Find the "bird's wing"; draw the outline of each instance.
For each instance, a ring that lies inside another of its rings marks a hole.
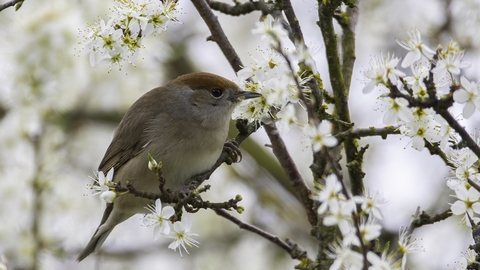
[[[148,104],[154,102],[152,95],[160,89],[154,89],[140,98],[127,112],[116,130],[114,137],[105,154],[99,166],[98,170],[107,173],[112,167],[116,172],[127,162],[135,156],[142,152],[146,146],[150,143],[145,135],[147,123],[159,113],[160,104]],[[151,109],[157,107],[156,111]],[[148,111],[144,108],[151,108]],[[144,104],[141,106],[138,104]]]

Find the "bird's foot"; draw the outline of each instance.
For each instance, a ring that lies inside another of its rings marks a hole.
[[[223,150],[227,152],[228,156],[228,158],[224,161],[229,165],[231,165],[233,163],[237,163],[241,161],[242,159],[242,154],[239,148],[239,146],[237,142],[233,140],[231,140],[226,142],[225,143],[223,149]]]

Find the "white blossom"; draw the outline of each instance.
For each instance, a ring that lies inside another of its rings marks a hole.
[[[386,199],[377,191],[376,190],[373,194],[368,192],[363,196],[354,196],[353,198],[356,203],[361,205],[361,208],[366,214],[371,215],[377,219],[383,219],[383,216],[379,208],[387,203]]]
[[[97,176],[93,179],[95,183],[93,184],[88,184],[89,189],[93,190],[92,191],[92,195],[97,195],[102,194],[105,192],[110,191],[110,188],[114,186],[113,178],[114,172],[114,168],[111,168],[109,172],[108,172],[106,176],[105,175],[102,171],[97,172]]]
[[[267,39],[269,42],[276,43],[282,38],[284,37],[288,37],[288,33],[287,32],[284,28],[279,21],[275,20],[270,14],[262,21],[258,22],[256,22],[255,27],[251,32],[254,34],[259,34],[261,35],[263,39]]]
[[[335,242],[329,246],[329,250],[325,252],[329,258],[334,260],[333,264],[330,266],[329,270],[338,270],[345,269],[354,270],[358,270],[362,269],[363,265],[363,256],[357,252],[352,250],[350,246],[341,243]]]
[[[318,214],[323,214],[327,210],[329,205],[333,203],[337,203],[340,197],[340,191],[342,190],[342,186],[337,177],[335,174],[330,174],[325,180],[325,187],[324,185],[318,195],[318,201],[322,203],[318,209]]]
[[[389,256],[384,252],[381,257],[379,256],[375,253],[371,251],[370,250],[367,254],[367,258],[371,265],[368,269],[371,270],[400,270],[401,268],[398,262],[394,260],[394,256]]]
[[[329,207],[329,211],[322,221],[325,226],[330,226],[337,225],[344,236],[351,231],[352,231],[352,227],[350,226],[350,222],[352,218],[352,214],[354,213],[355,209],[355,203],[351,200],[345,202],[343,201],[332,201]]]
[[[170,223],[169,219],[175,212],[173,206],[166,206],[162,208],[162,203],[160,199],[155,200],[155,206],[149,205],[145,208],[151,212],[151,213],[144,216],[142,220],[143,224],[148,227],[154,226],[154,240],[156,240],[162,235],[168,235],[170,232]]]
[[[424,44],[423,44],[419,30],[415,28],[407,32],[408,37],[403,41],[396,40],[399,45],[405,49],[409,51],[403,60],[401,66],[405,68],[412,65],[417,61],[421,59],[422,55],[426,57],[429,61],[435,53],[434,51]]]
[[[178,221],[173,224],[173,228],[174,230],[169,237],[175,240],[167,247],[175,251],[179,250],[180,255],[183,257],[182,253],[182,249],[188,254],[187,246],[190,247],[194,246],[199,248],[199,242],[192,237],[199,235],[191,232],[190,233],[192,222],[192,220],[185,216],[182,221]]]
[[[90,63],[93,67],[102,61],[108,61],[112,65],[118,65],[120,70],[123,62],[133,63],[136,59],[142,46],[143,39],[149,36],[166,30],[168,23],[172,21],[176,21],[175,14],[177,5],[176,1],[170,0],[163,1],[153,0],[117,0],[113,10],[113,14],[106,24],[103,19],[88,25],[86,30],[83,34],[82,49],[85,54],[90,54]]]
[[[455,196],[459,199],[451,205],[450,209],[454,215],[464,215],[462,219],[462,223],[466,223],[470,227],[470,223],[468,220],[467,214],[476,221],[479,218],[474,217],[474,213],[480,214],[480,194],[475,188],[471,187],[467,189],[464,185],[458,185],[455,191]]]
[[[336,138],[331,135],[331,131],[332,125],[328,120],[324,120],[317,126],[307,125],[304,130],[305,134],[310,137],[312,144],[313,152],[317,152],[321,150],[323,146],[329,147],[333,147],[337,145],[338,141]]]
[[[467,119],[472,116],[475,111],[475,109],[480,110],[480,99],[479,86],[477,83],[468,81],[463,75],[460,80],[463,88],[458,90],[453,93],[453,97],[454,101],[463,104],[465,103],[462,114]]]
[[[412,239],[412,234],[409,234],[409,227],[405,227],[400,229],[399,234],[398,243],[397,241],[398,247],[398,253],[402,254],[402,269],[405,269],[407,260],[407,255],[409,254],[416,253],[421,251],[425,251],[423,247],[418,246],[416,237]]]
[[[405,122],[407,123],[413,120],[412,112],[408,106],[409,104],[407,100],[403,98],[398,98],[392,99],[388,98],[389,104],[389,108],[385,114],[383,119],[383,123],[387,125],[391,125],[396,123],[400,120]]]

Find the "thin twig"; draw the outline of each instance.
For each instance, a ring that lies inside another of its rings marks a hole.
[[[14,6],[19,3],[25,1],[23,0],[14,0],[10,1],[6,3],[0,5],[0,12],[7,8]]]
[[[299,42],[303,43],[304,40],[302,31],[300,27],[299,21],[295,14],[294,10],[290,1],[291,0],[282,0],[282,8],[289,23],[294,40],[293,41],[294,43]]]
[[[280,136],[274,122],[267,124],[263,124],[266,132],[272,144],[272,148],[273,152],[287,176],[295,190],[298,198],[304,207],[306,212],[309,223],[314,227],[317,223],[317,215],[313,208],[313,201],[311,198],[312,193],[305,183],[294,162],[287,150],[284,142]]]
[[[229,4],[217,1],[207,0],[207,2],[211,9],[221,12],[228,15],[235,16],[245,15],[251,13],[255,11],[260,11],[264,14],[268,14],[274,9],[274,5],[265,3],[263,0],[259,1],[252,2],[238,3],[238,2],[234,5]]]
[[[446,219],[452,215],[450,209],[449,209],[442,212],[433,216],[431,216],[427,213],[423,211],[422,212],[422,213],[411,222],[412,230],[416,228],[418,228],[422,226],[432,224]]]
[[[358,138],[373,136],[379,136],[383,139],[387,139],[387,135],[396,135],[401,134],[399,129],[397,128],[399,127],[391,126],[386,126],[388,127],[378,128],[372,127],[366,128],[362,128],[344,131],[337,134],[334,136],[340,141],[342,141],[349,137]]]
[[[192,0],[192,2],[202,18],[208,27],[212,35],[208,39],[216,42],[236,73],[244,66],[241,61],[233,47],[226,36],[217,18],[205,0]]]
[[[310,265],[314,262],[308,258],[306,251],[301,250],[297,245],[288,240],[284,242],[276,236],[264,231],[259,228],[252,225],[244,222],[233,216],[224,210],[218,209],[214,209],[216,214],[225,218],[229,220],[235,224],[239,226],[239,228],[252,232],[266,239],[275,244],[287,252],[294,259],[305,261]]]

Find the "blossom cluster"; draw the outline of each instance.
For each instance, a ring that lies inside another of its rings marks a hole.
[[[145,226],[154,228],[154,240],[157,240],[161,235],[175,240],[167,247],[176,251],[178,249],[181,256],[183,257],[182,252],[182,248],[188,255],[187,245],[189,248],[193,246],[198,247],[200,243],[192,237],[199,235],[191,232],[192,220],[186,216],[180,221],[173,223],[169,220],[175,213],[173,206],[166,206],[162,208],[162,203],[160,199],[155,200],[155,206],[151,205],[146,207],[151,213],[144,216],[142,221]]]
[[[432,76],[435,89],[435,98],[441,99],[448,95],[449,86],[458,85],[454,77],[463,69],[471,65],[467,62],[461,62],[464,54],[456,42],[451,41],[446,49],[439,48],[437,54],[422,42],[420,32],[416,29],[409,32],[409,37],[404,41],[397,41],[401,46],[409,51],[401,63],[402,68],[410,68],[412,75],[408,76],[402,71],[397,68],[400,59],[390,54],[372,57],[369,68],[363,71],[366,84],[363,90],[364,93],[369,93],[376,88],[380,88],[388,92],[379,96],[387,103],[388,108],[383,119],[384,124],[389,125],[398,124],[402,134],[412,139],[412,147],[420,152],[425,146],[424,139],[430,143],[439,143],[442,149],[446,149],[448,140],[452,135],[453,131],[441,116],[430,108],[421,108],[413,106],[403,97],[393,97],[387,89],[395,88],[403,95],[419,101],[426,101],[432,94],[427,88],[424,82]],[[455,92],[453,96],[454,101],[461,104],[466,103],[463,112],[464,118],[469,118],[480,103],[480,95],[478,95],[478,86],[474,83],[469,82],[465,77],[461,77],[461,89]],[[423,57],[427,62],[420,61]]]
[[[168,24],[172,21],[177,21],[175,14],[177,6],[177,2],[173,0],[157,1],[159,0],[116,0],[116,5],[113,9],[113,13],[110,19],[106,23],[103,19],[87,25],[87,30],[83,33],[82,50],[84,54],[89,54],[90,58],[90,64],[94,66],[102,61],[108,61],[112,65],[118,65],[121,69],[121,63],[126,62],[133,63],[139,55],[139,50],[142,46],[143,39],[153,34],[157,34],[167,30]]]
[[[318,152],[323,146],[332,147],[337,145],[338,141],[331,133],[332,124],[326,119],[319,123],[302,124],[298,119],[296,108],[304,108],[299,95],[307,96],[312,91],[308,86],[308,81],[313,80],[316,73],[315,63],[311,56],[308,48],[302,44],[295,44],[295,50],[290,53],[287,51],[279,52],[280,41],[289,35],[281,24],[269,14],[262,23],[258,21],[252,33],[259,34],[270,43],[271,48],[261,51],[263,57],[260,61],[254,58],[255,63],[240,70],[237,75],[240,87],[246,90],[261,93],[262,97],[244,101],[236,108],[232,115],[234,119],[240,118],[267,123],[274,121],[278,122],[280,131],[287,131],[294,126],[300,127],[311,140],[313,151]],[[300,63],[305,63],[310,69],[314,75],[305,76],[302,78],[293,72],[293,68],[288,65],[286,59]]]
[[[437,102],[451,99],[453,103],[464,104],[462,115],[465,119],[470,118],[476,110],[480,110],[480,86],[477,82],[471,81],[461,74],[463,69],[470,67],[470,63],[462,60],[465,54],[455,41],[450,41],[446,48],[439,46],[435,52],[422,42],[419,30],[415,29],[408,32],[408,38],[397,43],[408,51],[401,64],[401,68],[408,68],[412,71],[410,77],[397,67],[400,59],[390,54],[373,57],[368,68],[363,73],[366,82],[363,92],[368,94],[375,88],[381,89],[384,93],[379,97],[388,103],[388,109],[383,119],[385,125],[397,125],[403,135],[409,137],[413,148],[420,151],[428,144],[438,147],[446,153],[446,160],[451,168],[450,175],[447,181],[447,186],[454,191],[456,200],[450,207],[451,213],[462,217],[461,223],[471,226],[472,222],[476,224],[480,221],[480,217],[474,215],[480,214],[480,191],[474,185],[479,183],[480,178],[478,156],[468,147],[460,148],[460,137],[439,113],[428,106],[417,106],[433,100]],[[466,269],[471,262],[472,254],[476,252],[470,249],[465,256],[458,263],[457,269]],[[476,144],[480,145],[477,139]]]
[[[190,232],[192,223],[192,220],[185,216],[182,221],[177,221],[173,223],[169,220],[175,213],[173,206],[166,206],[162,208],[162,203],[160,199],[157,199],[154,206],[150,205],[145,208],[150,212],[150,214],[145,215],[142,221],[145,226],[154,228],[154,240],[157,240],[162,235],[175,240],[167,247],[176,251],[178,249],[182,258],[182,247],[188,255],[187,246],[192,247],[192,246],[199,247],[199,242],[192,238],[199,235]],[[93,184],[88,184],[89,189],[92,191],[92,195],[98,195],[108,203],[112,203],[122,193],[118,194],[115,190],[115,184],[113,181],[114,169],[112,168],[106,175],[101,171],[98,172],[96,177],[91,179],[95,180]],[[153,163],[157,164],[155,160],[151,159],[149,162],[149,166],[153,166]]]
[[[448,155],[448,159],[453,166],[450,172],[451,176],[447,179],[447,186],[456,193],[452,196],[458,199],[451,205],[450,209],[454,215],[462,216],[461,223],[471,227],[471,220],[476,224],[480,221],[480,217],[474,215],[476,214],[480,214],[480,193],[476,188],[472,187],[469,181],[476,183],[480,180],[480,174],[478,171],[478,157],[468,148],[462,148],[460,149],[450,149]]]
[[[243,89],[250,91],[261,93],[262,97],[254,99],[249,99],[243,102],[237,107],[232,116],[234,118],[242,118],[257,121],[269,122],[272,119],[288,123],[295,124],[299,122],[295,117],[295,111],[294,104],[299,102],[297,86],[291,72],[281,54],[272,49],[268,49],[263,52],[263,59],[259,60],[253,58],[256,62],[250,66],[245,67],[238,72],[239,86]],[[305,87],[306,91],[305,81],[301,86]]]
[[[377,192],[370,194],[368,192],[362,196],[352,196],[344,191],[340,182],[336,176],[333,174],[327,177],[317,197],[320,205],[317,211],[323,218],[323,224],[326,226],[337,226],[343,238],[338,240],[330,246],[330,251],[328,255],[335,262],[331,265],[330,270],[344,269],[364,269],[364,256],[351,247],[362,247],[381,235],[382,226],[375,221],[384,219],[379,208],[386,203],[385,199]],[[371,251],[368,252],[366,258],[371,265],[369,269],[405,269],[407,255],[422,250],[416,243],[416,239],[412,239],[410,234],[407,229],[402,229],[399,235],[398,248],[395,252],[388,253],[385,250],[381,256]],[[362,210],[357,212],[357,208]],[[402,257],[401,261],[398,256]]]

